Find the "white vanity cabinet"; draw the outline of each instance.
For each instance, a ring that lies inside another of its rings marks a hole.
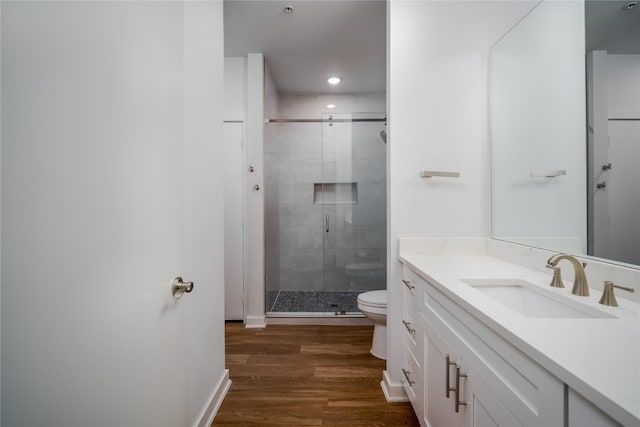
[[[564,424],[564,384],[496,333],[433,285],[405,265],[403,274],[405,282],[404,305],[403,309],[406,319],[411,319],[413,334],[422,344],[422,348],[414,348],[405,341],[403,359],[413,384],[409,388],[407,379],[405,385],[421,425],[430,427],[485,426],[560,426]]]
[[[411,270],[405,270],[406,275],[403,276],[403,314],[402,319],[403,341],[403,349],[402,368],[404,388],[414,408],[417,418],[423,420],[423,405],[425,388],[424,383],[424,329],[421,323],[420,309],[421,301],[424,297],[425,287],[418,282],[418,278]]]

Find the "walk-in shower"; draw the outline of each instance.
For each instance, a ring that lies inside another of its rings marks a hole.
[[[270,119],[265,125],[265,226],[266,310],[268,316],[311,316],[360,315],[357,306],[357,294],[365,291],[386,288],[386,144],[381,143],[381,135],[385,136],[385,114],[344,113],[340,114],[324,114],[320,117],[299,119]]]

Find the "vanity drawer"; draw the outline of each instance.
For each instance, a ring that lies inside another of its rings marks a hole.
[[[426,291],[426,282],[419,276],[409,268],[405,266],[403,269],[402,288],[403,286],[403,301],[406,309],[407,308],[411,307],[417,310],[420,308],[420,303]]]
[[[403,341],[404,345],[409,348],[416,357],[419,364],[421,365],[422,347],[424,334],[421,325],[418,323],[421,317],[417,310],[404,307],[403,317],[402,321]]]
[[[404,388],[414,408],[417,412],[422,405],[422,402],[424,394],[424,375],[422,367],[409,347],[405,345],[403,349],[402,378]]]

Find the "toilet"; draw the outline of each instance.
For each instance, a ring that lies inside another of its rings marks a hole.
[[[368,318],[374,322],[374,330],[371,350],[371,354],[381,359],[386,360],[386,331],[387,309],[387,290],[377,290],[362,293],[358,295],[357,300],[358,309]]]

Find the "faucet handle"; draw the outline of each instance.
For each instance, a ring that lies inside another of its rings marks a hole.
[[[552,280],[550,284],[551,287],[560,288],[564,288],[564,285],[561,276],[561,271],[560,267],[554,266],[547,264],[546,267],[552,269],[553,271],[553,275]]]
[[[599,303],[604,305],[609,306],[617,307],[618,305],[614,292],[614,288],[621,289],[632,293],[636,291],[632,288],[616,285],[611,281],[605,281],[604,286],[603,293]]]

